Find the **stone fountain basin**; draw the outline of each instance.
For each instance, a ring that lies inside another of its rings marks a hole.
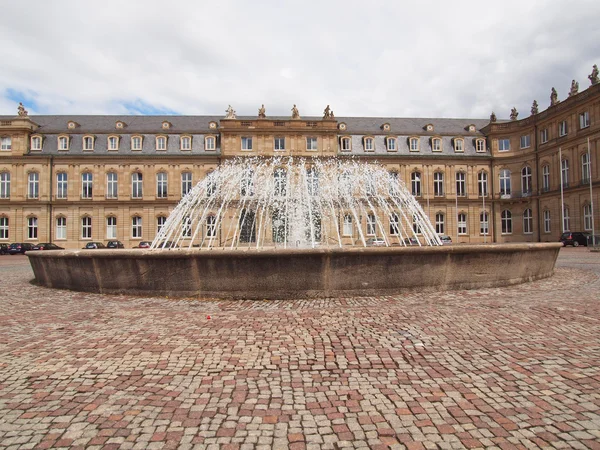
[[[108,294],[129,294],[147,296],[193,297],[243,299],[274,299],[384,295],[415,291],[470,289],[511,285],[552,276],[561,243],[536,243],[531,244],[457,245],[434,247],[401,247],[279,250],[265,249],[225,250],[221,249],[203,250],[84,250],[34,251],[26,252],[38,284],[47,287]]]

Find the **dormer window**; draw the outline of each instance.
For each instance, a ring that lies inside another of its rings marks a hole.
[[[58,139],[58,150],[66,151],[69,150],[69,137],[67,136],[59,136]]]
[[[131,150],[137,151],[141,151],[142,149],[142,137],[140,136],[132,136],[131,141]]]
[[[454,151],[457,152],[464,152],[464,140],[461,138],[455,138],[454,141]]]
[[[217,127],[217,123],[213,121],[212,120],[209,124],[209,128],[212,129],[216,129]]]
[[[116,128],[119,129],[123,129],[125,127],[125,123],[121,121],[117,121],[115,125]]]
[[[476,130],[476,126],[474,124],[470,124],[467,128],[469,132],[475,132]]]
[[[93,151],[94,149],[94,137],[92,136],[84,136],[83,139],[83,150],[86,151]]]
[[[32,136],[31,139],[31,150],[34,151],[41,151],[42,149],[42,137],[40,136]]]
[[[165,136],[157,136],[156,139],[156,150],[158,150],[163,151],[167,149],[167,137]]]
[[[192,138],[189,136],[182,136],[180,139],[180,149],[183,150],[187,150],[187,151],[191,150],[191,144]]]
[[[72,129],[76,128],[77,124],[77,123],[73,121],[69,121],[67,125],[68,129]]]
[[[409,137],[409,148],[411,152],[418,152],[419,150],[419,138],[415,137],[411,137],[410,139]]]
[[[341,151],[346,152],[350,152],[351,150],[351,139],[348,137],[345,137],[341,138]]]
[[[433,153],[434,152],[441,152],[442,150],[442,139],[440,138],[432,138],[431,143]]]
[[[338,126],[339,129],[343,131],[344,130],[346,130],[346,124],[342,122],[342,124],[341,122]]]
[[[434,128],[433,124],[430,123],[425,125],[424,129],[429,132],[433,132],[434,130]]]
[[[390,131],[391,129],[391,127],[389,123],[384,123],[381,127],[382,130],[385,131]]]
[[[366,137],[364,140],[364,149],[366,152],[370,152],[374,151],[375,148],[374,143],[374,139],[371,137]]]
[[[117,136],[109,136],[107,142],[107,147],[109,151],[114,151],[118,150],[119,146],[119,137]]]
[[[392,137],[388,137],[386,140],[387,151],[396,151],[397,149],[397,147],[396,138]]]
[[[216,140],[214,136],[207,136],[205,139],[205,150],[209,151],[213,151],[216,150]]]
[[[485,152],[486,150],[486,146],[485,139],[476,139],[476,152]]]
[[[162,125],[162,129],[169,129],[171,126],[170,122],[166,121],[163,121],[161,127]]]

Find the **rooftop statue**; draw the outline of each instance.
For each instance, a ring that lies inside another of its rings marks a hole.
[[[229,105],[228,109],[227,107],[225,119],[236,119],[236,113],[233,109],[231,105]]]
[[[572,79],[571,89],[570,87],[569,97],[570,97],[577,94],[579,89],[579,84],[577,81],[573,80]]]
[[[550,106],[552,106],[556,105],[560,102],[558,99],[558,95],[556,89],[553,87],[552,87],[550,99]]]
[[[514,121],[517,120],[518,114],[517,110],[514,106],[511,110],[510,119]]]
[[[263,103],[260,109],[259,107],[258,114],[258,118],[262,118],[262,119],[266,118],[266,111]]]
[[[328,104],[324,110],[323,117],[323,119],[328,119],[332,117],[331,110],[329,105]]]
[[[538,102],[535,100],[534,99],[531,109],[531,115],[537,115],[539,111],[538,108]]]
[[[300,117],[298,109],[296,106],[296,104],[294,104],[292,110],[292,114],[291,118],[294,119],[300,119]]]
[[[593,67],[592,73],[589,75],[588,76],[589,81],[590,79],[591,85],[595,85],[599,83],[600,83],[600,79],[599,75],[600,73],[596,64],[594,64]]]
[[[490,116],[490,122],[496,122],[497,120],[497,118],[494,112],[492,111],[491,115]]]
[[[332,119],[334,119],[335,115],[334,117],[334,113],[332,109],[330,112],[330,116],[328,116]]]
[[[18,116],[20,116],[24,117],[28,116],[28,112],[24,107],[22,103],[23,102],[20,102],[18,108]]]

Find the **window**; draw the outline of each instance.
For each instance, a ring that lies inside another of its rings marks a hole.
[[[166,216],[158,216],[157,219],[157,234],[160,233],[161,230],[164,226],[166,222],[167,218]]]
[[[393,212],[390,216],[390,235],[399,235],[399,218],[398,214],[394,213]]]
[[[476,151],[479,152],[485,152],[486,150],[485,140],[483,139],[477,139],[476,142]]]
[[[142,238],[142,218],[138,216],[133,216],[132,219],[132,233],[131,235],[133,239],[138,239]]]
[[[454,139],[454,151],[457,152],[464,152],[464,140],[462,139]]]
[[[390,195],[397,195],[399,191],[398,186],[398,181],[399,177],[397,172],[395,171],[390,171],[389,173],[388,171],[389,182],[389,186],[388,190]]]
[[[82,238],[85,239],[91,239],[92,237],[92,218],[88,216],[84,216],[81,220],[82,227],[81,232],[82,230]]]
[[[488,235],[489,233],[489,216],[487,211],[482,211],[480,214],[480,234],[483,235]]]
[[[512,213],[508,210],[503,210],[501,214],[501,230],[502,234],[511,234],[512,232]]]
[[[119,142],[119,138],[116,136],[109,136],[108,139],[107,143],[108,145],[108,150],[118,150]]]
[[[42,138],[38,136],[35,136],[31,138],[31,150],[33,151],[37,151],[42,150]]]
[[[540,141],[542,144],[548,142],[548,130],[547,128],[540,130]]]
[[[589,153],[585,153],[581,155],[581,161],[582,169],[581,176],[582,180],[582,184],[588,184],[591,176],[590,171],[590,157]]]
[[[520,137],[520,147],[521,149],[528,148],[530,147],[531,143],[530,135],[525,135]]]
[[[510,149],[510,139],[498,139],[498,150],[502,152],[503,151],[509,151]]]
[[[412,172],[411,175],[411,179],[412,195],[415,196],[421,196],[421,173],[419,172]]]
[[[549,165],[544,165],[542,168],[542,188],[544,192],[546,192],[550,190],[550,169]]]
[[[374,143],[373,138],[372,138],[368,137],[370,138],[365,138],[364,143],[365,151],[374,151]]]
[[[5,171],[6,172],[0,172],[0,198],[2,198],[6,199],[10,198],[10,187],[11,177],[10,173]]]
[[[63,172],[59,172],[58,174],[57,172],[57,185],[56,198],[59,199],[66,199],[67,197],[68,177],[67,173]]]
[[[0,149],[4,151],[10,151],[12,147],[12,141],[11,137],[4,137],[0,138]]]
[[[590,123],[589,117],[589,113],[590,112],[586,111],[579,114],[579,125],[580,129],[586,128],[589,127]]]
[[[432,151],[437,152],[443,151],[442,150],[442,140],[439,138],[433,138],[432,141]]]
[[[216,141],[215,137],[211,136],[205,138],[205,150],[210,151],[214,151],[216,148]]]
[[[445,216],[443,213],[439,212],[435,214],[435,225],[436,233],[440,234],[444,234],[445,232]]]
[[[434,196],[436,197],[440,197],[444,196],[444,173],[442,172],[436,172],[433,174],[434,192]]]
[[[478,174],[478,193],[479,197],[487,197],[488,193],[488,175],[486,171],[480,171]]]
[[[156,150],[166,150],[167,146],[167,138],[164,136],[158,136],[156,139]]]
[[[563,230],[565,231],[570,230],[570,214],[569,207],[565,205],[563,211]]]
[[[253,150],[252,145],[252,137],[242,137],[241,140],[242,150],[249,151]]]
[[[163,172],[159,172],[157,175],[157,195],[156,193],[157,198],[167,198],[168,194],[167,177],[167,173]]]
[[[562,184],[565,188],[569,186],[569,163],[567,159],[562,159],[561,164]]]
[[[37,217],[30,217],[27,219],[28,223],[28,239],[37,239],[38,237],[38,221]]]
[[[281,168],[276,168],[273,173],[274,179],[274,196],[286,196],[287,173],[285,169]]]
[[[245,169],[242,175],[241,184],[240,190],[241,196],[250,196],[254,195],[254,191],[253,180],[254,172],[250,169]]]
[[[307,150],[316,151],[318,148],[317,138],[315,137],[307,137],[306,140],[306,146]]]
[[[182,172],[181,175],[181,195],[182,197],[186,196],[191,190],[192,188],[192,173],[190,172]]]
[[[544,210],[543,214],[544,220],[544,232],[546,233],[550,233],[551,231],[551,220],[550,211],[548,210]]]
[[[583,208],[584,226],[584,230],[591,231],[592,229],[592,209],[590,204],[586,204]]]
[[[182,136],[180,140],[180,149],[183,150],[191,150],[191,141],[192,141],[191,137],[187,136]]]
[[[56,239],[66,239],[67,237],[66,222],[67,222],[66,217],[62,216],[56,218]]]
[[[283,137],[275,137],[274,140],[274,150],[277,151],[284,151],[285,149],[285,138]]]
[[[113,216],[110,216],[106,218],[106,235],[107,239],[116,239],[117,237],[117,218]]]
[[[396,139],[391,137],[388,137],[386,140],[387,150],[390,151],[396,151]]]
[[[94,150],[94,138],[91,136],[84,136],[83,139],[83,148],[84,152],[85,150],[89,151]]]
[[[65,136],[59,136],[58,139],[58,150],[69,150],[69,138]]]
[[[456,175],[456,195],[462,197],[466,196],[466,173],[462,172],[457,172]]]
[[[410,151],[414,152],[418,152],[419,150],[419,139],[417,138],[410,138],[409,143],[409,145]]]
[[[92,173],[88,172],[84,172],[82,175],[82,189],[81,198],[84,199],[90,199],[92,198],[93,190],[93,177]]]
[[[349,214],[345,214],[343,220],[343,235],[346,236],[352,236],[353,226],[353,220],[351,215]]]
[[[140,136],[133,136],[131,139],[131,149],[134,150],[138,150],[136,151],[142,150],[142,137]]]
[[[366,234],[370,236],[372,236],[376,235],[376,218],[374,214],[368,214],[367,217],[367,227]]]
[[[559,121],[558,129],[559,137],[566,136],[568,133],[567,122],[568,121],[564,120],[560,122]]]
[[[212,215],[207,216],[206,227],[206,236],[212,238],[216,237],[217,235],[217,221],[216,216]]]
[[[502,169],[501,171],[500,169],[500,195],[503,196],[510,196],[511,194],[511,174],[510,170],[506,169]]]
[[[39,173],[35,172],[30,172],[28,175],[28,198],[31,199],[35,199],[39,198]]]
[[[532,190],[532,171],[530,167],[529,166],[525,166],[522,170],[521,183],[522,193],[523,195],[527,195],[531,194]]]
[[[308,188],[308,192],[310,196],[314,196],[318,195],[319,191],[319,177],[317,169],[315,167],[311,167],[306,171],[306,175]]]
[[[467,233],[467,218],[466,213],[462,212],[458,214],[458,234],[461,235],[466,235]]]
[[[9,239],[9,221],[8,217],[0,217],[0,239]]]
[[[412,216],[412,228],[414,233],[417,234],[421,234],[422,232],[418,217],[416,214]]]
[[[107,175],[107,183],[106,198],[110,198],[115,199],[118,197],[118,176],[116,172],[108,172]]]
[[[342,138],[341,139],[341,151],[347,152],[351,151],[351,142],[350,138],[346,137]]]
[[[142,173],[136,172],[134,173],[133,173],[131,177],[132,181],[132,198],[142,198],[143,196],[143,180]]]
[[[191,237],[192,235],[192,220],[189,216],[185,216],[183,219],[183,225],[182,236],[187,237]]]
[[[216,178],[213,172],[209,172],[206,176],[207,180],[206,191],[206,196],[209,197],[216,195],[217,191],[217,183]],[[251,195],[253,194],[248,194]]]
[[[526,234],[532,234],[533,232],[533,221],[532,210],[528,208],[524,210],[523,217],[523,233]]]

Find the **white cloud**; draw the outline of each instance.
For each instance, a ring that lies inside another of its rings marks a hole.
[[[57,114],[127,113],[130,104],[148,105],[155,111],[172,111],[183,114],[221,114],[230,102],[240,115],[253,115],[263,102],[269,115],[288,115],[292,104],[296,103],[302,115],[319,115],[326,104],[330,104],[337,116],[354,115],[441,117],[487,117],[492,109],[504,119],[514,105],[525,118],[534,97],[545,110],[552,85],[557,88],[560,98],[566,97],[572,78],[578,79],[582,90],[589,85],[587,75],[596,61],[600,31],[593,21],[600,16],[600,3],[589,0],[574,0],[567,5],[556,0],[526,2],[506,0],[499,4],[469,0],[442,2],[432,0],[419,2],[377,1],[294,2],[269,0],[258,3],[173,1],[168,4],[154,0],[106,2],[57,1],[36,3],[35,8],[25,2],[13,2],[2,6],[5,19],[0,29],[2,70],[0,76],[0,114],[16,114],[15,96],[22,92],[30,96],[30,112]]]

